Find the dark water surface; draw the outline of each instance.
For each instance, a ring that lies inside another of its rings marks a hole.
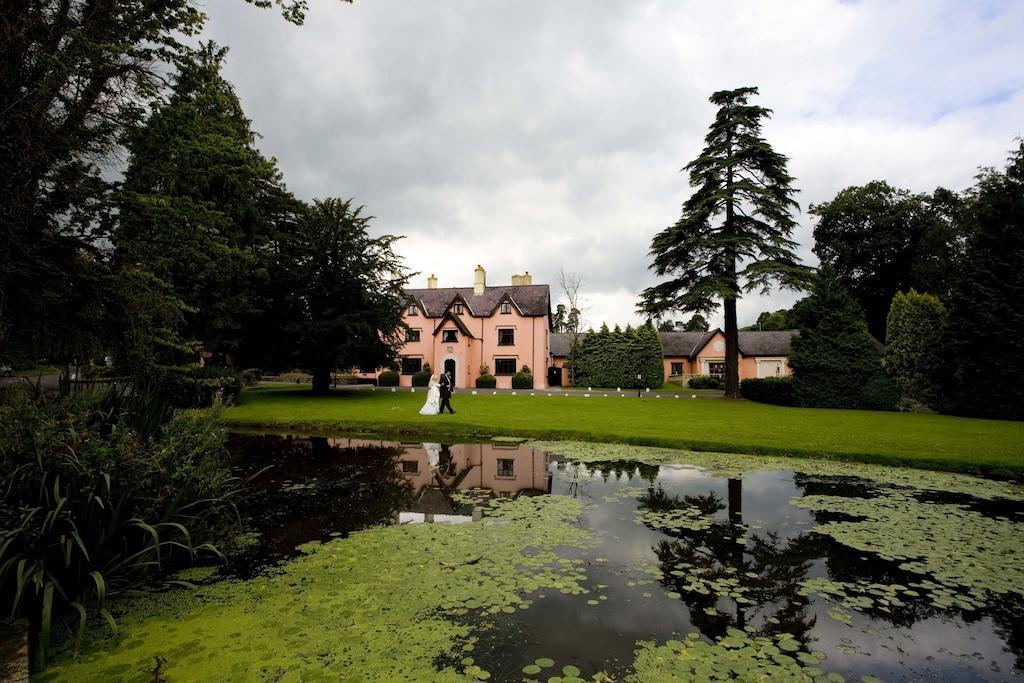
[[[596,535],[594,549],[565,551],[564,557],[584,560],[590,593],[583,595],[548,594],[524,610],[483,620],[473,658],[498,680],[522,680],[522,664],[544,656],[579,667],[584,677],[603,669],[618,678],[629,672],[638,640],[662,642],[695,632],[712,641],[725,637],[729,628],[746,629],[756,635],[790,633],[803,645],[829,654],[821,668],[857,680],[868,674],[887,680],[1024,681],[1024,601],[1019,592],[1005,593],[972,610],[942,603],[917,586],[926,577],[900,569],[901,562],[851,548],[811,528],[850,516],[840,512],[818,512],[791,505],[789,500],[814,495],[866,498],[876,495],[877,484],[853,477],[813,475],[782,471],[760,471],[734,479],[715,477],[696,467],[646,465],[634,462],[578,463],[515,444],[424,444],[313,437],[234,434],[228,443],[242,474],[257,474],[243,509],[263,538],[228,571],[246,577],[297,553],[296,546],[314,540],[325,541],[372,525],[400,523],[472,523],[475,506],[467,491],[482,498],[551,494],[574,496],[586,505],[579,524]],[[801,583],[817,578],[852,584],[901,587],[897,600],[877,588],[873,599],[853,609],[839,610],[819,593],[804,594]],[[1024,502],[929,491],[928,502],[961,504],[979,513],[1024,525]],[[643,513],[661,513],[694,508],[712,520],[705,528],[667,528]]]

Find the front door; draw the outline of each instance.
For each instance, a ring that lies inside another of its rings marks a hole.
[[[444,371],[447,375],[449,372],[454,386],[457,386],[458,377],[456,373],[456,360],[449,358],[444,361]]]

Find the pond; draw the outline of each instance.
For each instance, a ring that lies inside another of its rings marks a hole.
[[[125,601],[116,609],[123,633],[117,638],[94,638],[78,662],[60,661],[41,678],[93,680],[348,680],[655,681],[751,678],[806,680],[1024,680],[1024,496],[1017,485],[965,476],[836,462],[693,453],[617,445],[505,440],[473,444],[403,443],[342,438],[235,434],[229,442],[241,474],[256,475],[244,511],[254,527],[249,546],[224,567],[183,573],[196,586]]]

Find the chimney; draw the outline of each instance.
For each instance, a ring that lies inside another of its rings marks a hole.
[[[437,289],[437,279],[435,275],[431,274],[427,280],[427,289]]]
[[[523,275],[520,276],[520,285],[527,286],[532,284],[532,277],[527,270]]]
[[[522,275],[513,274],[511,278],[511,282],[512,286],[518,286],[522,285]]]
[[[475,277],[474,282],[474,295],[483,295],[486,285],[486,272],[481,265],[478,265],[474,272]]]

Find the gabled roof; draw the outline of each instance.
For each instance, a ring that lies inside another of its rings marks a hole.
[[[433,331],[432,336],[436,336],[442,329],[447,321],[451,320],[462,333],[464,335],[470,338],[474,338],[472,334],[466,326],[461,320],[458,315],[454,314],[449,311],[446,311],[441,318]]]
[[[716,331],[705,332],[699,331],[683,332],[659,332],[661,338],[665,356],[680,357],[678,356],[688,357],[695,355],[696,351],[703,347],[714,335]]]
[[[475,295],[473,287],[422,289],[406,289],[406,294],[417,303],[427,317],[441,317],[456,296],[465,302],[468,313],[474,317],[489,317],[494,313],[503,298],[507,296],[523,316],[539,316],[548,315],[550,311],[550,289],[548,285],[527,285],[515,286],[502,286],[486,287],[482,295]]]

